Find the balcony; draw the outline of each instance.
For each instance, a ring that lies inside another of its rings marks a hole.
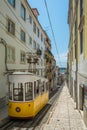
[[[45,54],[51,57],[52,56],[52,52],[48,49],[46,49],[45,52]]]

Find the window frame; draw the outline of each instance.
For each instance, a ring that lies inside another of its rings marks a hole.
[[[33,16],[29,15],[29,21],[31,25],[32,23],[32,17]]]
[[[20,33],[21,41],[24,42],[26,41],[26,35],[24,31],[24,30],[21,29],[21,35]]]
[[[38,39],[40,35],[40,31],[38,27],[37,28],[37,33]]]
[[[77,21],[75,19],[74,28],[74,35],[76,38],[77,32]]]
[[[36,42],[34,39],[33,43],[33,47],[36,51],[37,47]]]
[[[9,17],[7,20],[7,29],[8,33],[9,33],[14,36],[15,34],[15,24]]]
[[[18,86],[14,85],[13,88],[13,100],[15,101],[19,101],[17,102],[21,101],[24,101],[24,94],[23,83],[18,83]]]
[[[33,31],[36,35],[36,24],[33,20]]]
[[[84,16],[83,15],[83,8],[84,10],[83,5],[83,0],[80,0],[80,17]]]
[[[76,60],[77,51],[77,47],[75,42],[75,48],[74,46],[75,50],[75,58]]]
[[[21,4],[21,17],[25,22],[26,18],[26,9],[22,3]]]
[[[28,101],[33,100],[33,83],[31,82],[26,82],[25,85],[25,101]]]
[[[7,62],[10,63],[15,63],[15,48],[11,46],[7,46]]]
[[[32,45],[32,38],[33,37],[29,36],[29,44]]]
[[[83,47],[84,41],[83,34],[84,36],[83,32],[83,28],[80,33],[80,54],[84,53],[83,52]]]
[[[25,64],[26,62],[26,55],[24,51],[20,51],[20,62],[21,64]]]
[[[9,83],[9,88],[8,86],[9,96],[9,100],[13,100],[13,91],[14,83],[10,82]]]
[[[41,32],[41,40],[43,43],[43,34]]]

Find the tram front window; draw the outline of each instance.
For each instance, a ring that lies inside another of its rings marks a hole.
[[[18,83],[18,86],[13,88],[13,97],[14,101],[23,101],[23,84],[22,83]]]
[[[25,84],[25,101],[28,101],[33,99],[33,86],[32,82],[28,82],[26,83]]]

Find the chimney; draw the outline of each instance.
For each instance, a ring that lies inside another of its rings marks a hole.
[[[39,14],[38,10],[36,9],[38,8],[32,8],[32,10],[36,18],[38,18]]]

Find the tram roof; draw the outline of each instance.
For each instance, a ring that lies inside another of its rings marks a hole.
[[[19,72],[13,72],[12,75],[35,75],[33,73],[27,72],[21,72],[17,71]]]
[[[37,80],[45,81],[49,81],[45,78],[40,76],[38,76],[32,73],[28,72],[13,72],[13,73],[9,75],[9,81],[12,82],[12,81],[15,82],[23,82],[24,83],[30,81],[28,82],[33,82]]]

